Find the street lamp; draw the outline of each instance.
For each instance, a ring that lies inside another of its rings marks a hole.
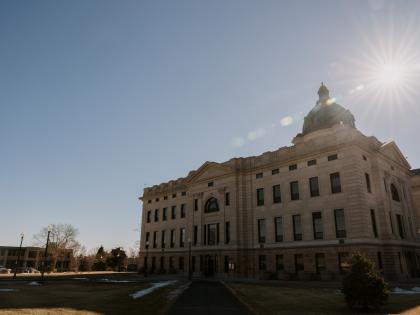
[[[41,282],[44,282],[44,275],[46,264],[47,255],[48,251],[49,240],[50,234],[52,230],[52,224],[48,225],[48,229],[47,238],[46,246],[44,255],[44,259],[42,269],[41,278]]]
[[[145,270],[144,272],[144,276],[147,277],[148,267],[148,255],[149,241],[146,241],[146,257],[144,266]]]
[[[188,267],[189,265],[188,270],[188,279],[191,280],[192,276],[191,259],[191,238],[188,238],[189,250],[189,262]]]
[[[17,261],[15,263],[15,267],[13,279],[16,279],[16,275],[18,266],[20,262],[21,249],[24,236],[24,235],[22,232],[20,235],[21,237],[19,249]]]

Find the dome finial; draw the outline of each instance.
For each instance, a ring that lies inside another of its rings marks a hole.
[[[319,99],[321,101],[329,99],[329,91],[327,87],[325,86],[323,82],[321,82],[321,85],[318,91]]]

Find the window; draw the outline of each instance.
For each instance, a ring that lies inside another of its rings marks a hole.
[[[264,205],[264,188],[259,188],[256,190],[257,198],[257,206],[261,206]]]
[[[171,255],[169,258],[169,269],[172,271],[174,269],[174,265],[173,258]]]
[[[363,157],[363,160],[367,161],[367,157],[365,155],[361,156]]]
[[[228,244],[230,241],[230,222],[225,222],[225,244]]]
[[[163,208],[162,215],[162,220],[165,221],[167,220],[167,208],[165,208],[167,207]]]
[[[266,239],[266,230],[265,219],[258,219],[258,242],[261,243],[265,243]]]
[[[323,232],[322,217],[322,213],[320,212],[316,212],[312,213],[313,224],[313,228],[314,238],[315,240],[322,239],[323,239]]]
[[[209,182],[208,185],[208,187],[213,187],[214,186],[214,182]]]
[[[194,199],[194,211],[197,211],[198,209],[198,199]]]
[[[160,270],[164,270],[164,258],[162,255],[160,258]]]
[[[311,160],[307,162],[307,166],[313,166],[317,164],[317,160],[316,159],[312,159],[314,160]]]
[[[175,231],[173,228],[170,233],[170,246],[172,249],[175,245]]]
[[[279,169],[277,168],[278,169],[273,169],[272,171],[272,175],[280,174],[279,173]]]
[[[315,255],[316,269],[316,273],[319,274],[324,271],[326,270],[325,259],[325,255],[322,253],[318,253]]]
[[[159,202],[159,198],[155,198],[155,201],[158,202]]]
[[[256,179],[264,178],[263,177],[263,173],[257,173],[256,175]]]
[[[291,200],[299,200],[299,186],[298,181],[294,181],[290,183],[290,186]]]
[[[337,154],[332,155],[328,156],[328,161],[331,161],[339,159],[338,158]]]
[[[301,254],[295,254],[294,259],[295,257],[295,272],[298,273],[299,271],[303,271],[304,269],[303,255]]]
[[[167,200],[168,198],[168,196],[164,196],[164,200]]]
[[[186,196],[186,192],[185,191],[181,193],[182,196]]]
[[[397,221],[398,231],[400,238],[403,239],[405,238],[405,231],[403,219],[402,215],[397,214],[396,217]]]
[[[205,206],[205,212],[208,213],[215,212],[219,211],[219,208],[217,199],[213,197],[212,197],[208,199]]]
[[[185,218],[186,216],[186,204],[181,204],[181,218]]]
[[[346,252],[339,252],[338,254],[339,266],[339,270],[341,274],[344,274],[349,272],[350,270],[349,254]]]
[[[229,256],[224,256],[224,272],[227,273],[229,272]]]
[[[368,173],[365,173],[366,184],[368,193],[369,193],[373,192],[371,190],[371,186],[370,177]]]
[[[340,193],[341,191],[341,186],[340,175],[337,171],[337,173],[330,174],[331,191],[333,194],[336,193]]]
[[[165,248],[166,243],[165,234],[165,230],[162,230],[161,233],[161,248]]]
[[[196,264],[196,256],[192,256],[191,259],[191,272],[195,272],[196,270],[196,266],[195,268]]]
[[[272,187],[273,193],[273,203],[281,203],[281,192],[280,185],[275,185]]]
[[[180,231],[180,247],[184,247],[185,245],[185,228],[181,228]]]
[[[194,225],[193,240],[193,244],[194,246],[197,245],[198,237],[198,226],[196,225]]]
[[[381,272],[383,268],[383,266],[382,257],[381,252],[377,252],[378,268]]]
[[[394,234],[394,228],[393,224],[392,215],[390,211],[389,214],[389,219],[390,223],[391,233]]]
[[[154,220],[156,223],[158,221],[159,215],[159,209],[155,209]]]
[[[171,211],[171,217],[172,219],[176,219],[176,206],[172,206]]]
[[[395,201],[400,202],[400,199],[398,191],[393,183],[392,185],[391,183],[391,191],[392,199]]]
[[[298,241],[302,240],[301,220],[301,216],[299,215],[294,215],[292,216],[293,222],[294,241]]]
[[[335,219],[336,237],[338,238],[342,238],[346,237],[345,220],[344,213],[344,209],[335,209],[334,212]]]
[[[154,271],[156,267],[156,257],[152,257],[152,263],[151,267],[152,271]]]
[[[377,226],[376,224],[375,211],[372,209],[370,209],[370,213],[371,219],[372,229],[374,237],[377,238],[378,236]]]
[[[150,236],[150,232],[146,232],[145,237],[145,239],[146,249],[148,246]]]
[[[284,262],[283,255],[276,255],[276,270],[279,271],[283,271],[284,269]]]
[[[177,194],[175,192],[173,195],[172,193],[172,198],[176,198]]]
[[[227,192],[225,194],[225,205],[228,206],[230,205],[230,194],[231,193]]]
[[[316,197],[320,195],[319,190],[319,186],[318,177],[313,177],[309,179],[310,192],[310,196],[312,197]]]
[[[179,259],[179,270],[184,270],[184,257],[180,256]]]
[[[151,210],[147,211],[147,223],[150,223],[151,221],[151,211],[149,211]]]
[[[289,165],[289,171],[292,171],[297,169],[297,164],[292,164],[294,165]]]
[[[157,231],[154,231],[153,234],[153,248],[156,248],[157,246]]]
[[[281,217],[276,217],[275,219],[274,217],[275,231],[275,241],[278,242],[282,242],[283,240],[283,218]]]
[[[208,224],[207,227],[207,245],[216,245],[216,244],[218,237],[218,224]]]
[[[148,200],[149,205],[151,202],[152,204],[152,200]]]
[[[259,255],[259,270],[264,271],[266,270],[266,256],[264,255]]]

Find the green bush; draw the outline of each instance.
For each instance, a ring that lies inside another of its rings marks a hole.
[[[355,253],[352,258],[351,265],[352,265],[350,273],[343,279],[343,291],[348,306],[352,309],[357,309],[361,308],[365,310],[373,309],[378,310],[388,298],[389,294],[388,286],[371,261],[359,253]]]

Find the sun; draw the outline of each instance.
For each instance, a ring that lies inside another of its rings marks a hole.
[[[401,64],[387,63],[389,64],[384,64],[379,67],[374,75],[379,84],[389,88],[395,87],[402,84],[405,80],[407,75],[407,71],[406,71],[404,66]]]

